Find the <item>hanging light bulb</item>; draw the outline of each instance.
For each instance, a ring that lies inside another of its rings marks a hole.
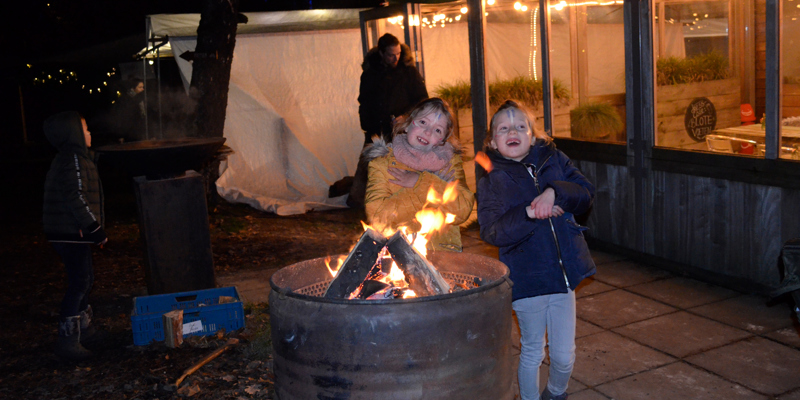
[[[468,12],[468,8],[466,7],[462,7],[460,10],[460,11],[462,14],[466,14]]]

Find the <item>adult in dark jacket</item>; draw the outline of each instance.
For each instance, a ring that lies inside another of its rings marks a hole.
[[[480,180],[477,191],[478,215],[482,239],[499,247],[499,259],[509,267],[512,283],[512,307],[516,313],[521,333],[521,351],[518,371],[521,399],[526,400],[563,400],[567,398],[566,390],[575,360],[575,289],[583,279],[593,274],[596,269],[583,235],[585,228],[576,223],[573,215],[587,212],[593,202],[595,189],[564,153],[558,150],[547,135],[540,131],[534,132],[533,117],[527,109],[514,101],[506,101],[492,118],[485,148],[491,163],[490,172]],[[545,333],[549,344],[550,371],[547,385],[540,398],[538,370],[544,357]]]
[[[369,144],[373,135],[381,135],[387,143],[391,141],[393,119],[404,114],[420,101],[429,97],[422,77],[416,67],[414,57],[409,48],[405,44],[401,44],[395,36],[387,33],[378,40],[378,46],[369,50],[362,64],[363,71],[361,76],[359,98],[359,113],[361,126],[365,133],[365,144]]]
[[[391,143],[394,119],[410,111],[417,103],[429,97],[423,80],[415,65],[414,57],[409,48],[394,36],[386,33],[378,41],[378,46],[368,52],[362,64],[363,71],[360,84],[359,105],[360,122],[365,135],[365,147],[371,145],[373,136],[381,137],[384,143]],[[360,157],[347,201],[348,207],[363,208],[368,174],[367,160]]]
[[[44,232],[56,251],[61,257],[66,269],[68,284],[61,306],[56,353],[63,357],[74,360],[85,359],[92,354],[80,344],[91,329],[92,309],[88,302],[88,296],[94,280],[92,264],[91,244],[104,244],[108,240],[103,227],[103,194],[98,172],[87,148],[91,146],[91,135],[83,118],[76,112],[62,112],[47,119],[44,123],[44,132],[49,142],[58,149],[58,153],[52,162],[45,181],[43,211]]]

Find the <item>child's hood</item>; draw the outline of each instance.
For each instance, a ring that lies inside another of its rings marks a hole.
[[[74,111],[69,111],[56,114],[46,119],[43,128],[46,137],[50,143],[60,151],[72,151],[77,153],[86,154],[87,151],[80,114]]]
[[[502,156],[498,151],[490,149],[487,150],[487,154],[493,164],[493,169],[499,168],[502,169],[507,168],[512,165],[516,165],[522,163],[527,163],[537,165],[545,161],[548,156],[555,152],[556,147],[554,142],[545,143],[543,140],[536,140],[532,145],[529,154],[521,161],[510,160]]]

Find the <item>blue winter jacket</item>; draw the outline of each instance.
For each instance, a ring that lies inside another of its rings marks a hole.
[[[520,162],[507,159],[495,152],[490,151],[488,155],[492,162],[493,170],[479,181],[477,193],[478,211],[481,239],[499,247],[499,259],[510,268],[510,278],[514,284],[512,291],[512,300],[541,295],[567,292],[567,286],[574,290],[583,279],[594,274],[596,270],[583,234],[587,228],[575,222],[574,215],[588,212],[596,193],[594,187],[573,164],[570,159],[553,144],[538,140],[532,146],[529,154]],[[526,209],[533,199],[550,186],[556,193],[555,204],[565,211],[564,215],[547,219],[532,219],[527,216]],[[525,166],[530,165],[533,177]]]

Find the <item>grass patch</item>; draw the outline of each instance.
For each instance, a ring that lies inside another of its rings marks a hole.
[[[265,303],[246,303],[244,306],[247,316],[248,329],[253,334],[249,344],[244,350],[244,354],[247,358],[254,359],[261,359],[265,360],[271,357],[272,353],[271,330],[269,316],[269,305]]]
[[[217,226],[224,231],[228,233],[238,233],[245,229],[249,224],[244,219],[230,216],[226,218],[217,218]]]

